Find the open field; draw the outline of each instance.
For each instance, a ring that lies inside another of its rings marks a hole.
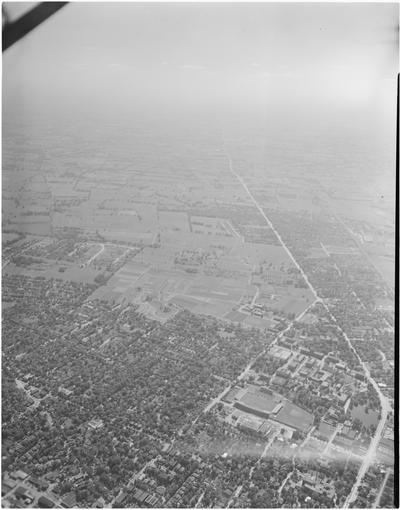
[[[358,255],[358,251],[355,245],[353,248],[352,246],[342,246],[324,245],[329,255]]]
[[[283,263],[287,264],[291,264],[291,261],[282,246],[256,243],[244,243],[236,246],[232,251],[231,255],[246,261],[250,264],[270,263],[274,265],[279,265]]]
[[[379,272],[385,280],[388,285],[394,288],[395,278],[395,270],[394,272],[395,264],[394,255],[387,255],[371,254],[370,259]]]
[[[379,421],[378,417],[378,413],[376,411],[370,410],[369,410],[367,414],[366,411],[365,406],[356,406],[358,407],[354,407],[351,411],[351,415],[353,418],[357,418],[362,422],[365,427],[369,427],[372,424],[376,425]]]
[[[79,267],[74,264],[62,262],[58,262],[44,261],[22,267],[11,263],[6,266],[3,270],[3,274],[16,275],[24,275],[32,277],[41,277],[58,279],[76,282],[93,284],[99,272],[90,267]]]
[[[2,233],[2,242],[3,244],[7,244],[13,242],[14,242],[20,237],[18,234],[14,233]]]
[[[166,244],[167,246],[174,245],[178,251],[178,249],[195,249],[199,248],[206,249],[213,249],[217,247],[222,247],[227,250],[228,250],[237,245],[238,240],[232,237],[220,236],[217,237],[205,234],[188,233],[182,234],[176,231],[166,231],[161,233],[161,237],[162,245]]]
[[[190,232],[190,225],[188,215],[186,212],[164,211],[158,211],[159,221],[159,226],[161,231],[166,230],[170,230],[182,232]]]
[[[226,319],[236,323],[241,323],[246,319],[248,318],[248,315],[238,311],[230,311],[223,317]]]
[[[216,236],[231,237],[236,235],[232,226],[226,219],[221,218],[203,217],[194,215],[190,217],[191,228],[194,233],[197,233]]]
[[[8,223],[9,228],[14,229],[21,233],[31,235],[37,235],[44,236],[51,235],[51,226],[50,219],[48,215],[42,215],[40,216],[19,216],[10,220],[9,225]]]
[[[308,307],[313,300],[313,296],[310,290],[292,287],[293,286],[273,285],[263,284],[260,289],[260,292],[256,302],[274,310],[281,310],[287,313],[293,313],[297,316]]]
[[[276,324],[275,323],[273,319],[268,317],[258,317],[254,315],[247,315],[245,319],[241,323],[250,327],[253,327],[261,329],[267,329],[272,327]]]
[[[126,264],[110,279],[106,285],[95,291],[92,298],[109,298],[114,299],[118,295],[128,301],[139,302],[145,299],[161,299],[166,303],[170,302],[180,307],[208,315],[208,314],[220,317],[230,310],[240,300],[242,293],[242,286],[245,286],[245,280],[241,282],[222,278],[191,274],[181,270],[172,268],[170,270],[158,268],[138,262],[131,261]]]
[[[125,300],[136,303],[147,301],[158,300],[202,314],[216,316],[262,329],[274,327],[273,313],[260,317],[236,310],[240,304],[252,301],[254,294],[258,293],[257,303],[287,314],[299,314],[309,305],[311,298],[310,290],[284,286],[283,282],[279,285],[260,284],[259,292],[256,286],[249,284],[253,270],[261,263],[274,268],[275,273],[281,274],[280,279],[285,279],[287,269],[291,267],[291,262],[281,247],[268,245],[243,243],[233,238],[225,238],[220,242],[214,237],[181,232],[167,232],[167,239],[161,235],[161,245],[156,247],[146,247],[114,274],[104,287],[97,290],[92,297]]]

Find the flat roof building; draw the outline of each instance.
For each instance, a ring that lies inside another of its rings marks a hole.
[[[273,419],[278,422],[303,432],[307,432],[311,427],[314,419],[312,414],[293,404],[289,402],[285,402],[277,414]]]
[[[242,394],[235,403],[234,406],[242,410],[253,414],[262,418],[266,418],[277,413],[282,406],[282,404],[278,398],[273,395],[262,392],[255,388],[248,388],[247,391]]]

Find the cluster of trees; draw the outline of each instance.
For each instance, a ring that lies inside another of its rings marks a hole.
[[[385,508],[393,508],[394,506],[394,484],[395,482],[393,473],[389,475],[389,476],[382,494],[380,501],[380,507]]]
[[[350,402],[349,411],[356,407],[363,406],[365,407],[365,412],[367,415],[370,410],[375,411],[380,411],[380,402],[379,397],[374,387],[369,383],[368,384],[367,391],[359,392],[354,393]]]
[[[251,368],[254,370],[272,376],[277,370],[285,364],[285,361],[273,356],[267,353],[258,358]]]
[[[162,326],[138,314],[133,307],[116,308],[107,302],[94,301],[80,305],[86,297],[88,289],[79,285],[59,289],[46,281],[44,290],[27,308],[38,320],[39,327],[50,322],[64,331],[68,324],[70,328],[48,349],[49,336],[37,334],[32,345],[31,333],[15,344],[9,336],[5,342],[10,348],[10,360],[14,360],[5,384],[10,385],[13,378],[26,375],[27,365],[15,360],[15,354],[27,349],[30,357],[29,371],[32,377],[29,382],[44,391],[46,397],[28,417],[26,412],[16,415],[21,406],[17,401],[21,394],[10,391],[4,415],[3,430],[13,443],[32,435],[32,441],[21,452],[15,451],[11,459],[12,468],[22,468],[42,476],[51,469],[59,469],[59,494],[74,490],[80,505],[89,505],[101,494],[109,501],[114,490],[127,482],[132,474],[160,451],[162,445],[199,414],[206,404],[224,388],[224,382],[212,375],[235,378],[249,361],[262,349],[265,339],[259,331],[232,327],[213,319],[203,319],[184,311]],[[103,421],[99,429],[91,431],[88,423],[95,418]],[[71,484],[71,478],[78,473],[82,473],[79,482]],[[58,391],[60,386],[68,389],[68,394]],[[44,413],[48,413],[52,420],[49,424]],[[229,343],[223,334],[229,333]]]
[[[367,503],[367,508],[371,507],[375,501],[377,494],[382,483],[384,478],[385,474],[380,472],[380,469],[376,466],[372,465],[364,476],[359,487],[357,497],[353,504],[353,507],[358,508],[366,507],[365,503]]]

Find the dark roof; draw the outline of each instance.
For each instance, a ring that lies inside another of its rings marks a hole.
[[[291,403],[286,402],[277,414],[276,420],[284,424],[304,432],[309,430],[309,429],[313,423],[313,415],[310,413]]]
[[[44,508],[53,508],[55,505],[55,503],[51,500],[45,496],[40,496],[38,500],[38,503],[39,507]]]
[[[3,495],[4,495],[12,489],[12,487],[3,482],[1,486],[2,494]]]
[[[22,486],[18,486],[15,491],[15,495],[20,496],[25,496],[27,492],[27,490],[26,488]]]
[[[240,403],[250,408],[263,412],[270,413],[274,410],[278,403],[274,396],[263,392],[248,390],[243,396],[240,400]]]

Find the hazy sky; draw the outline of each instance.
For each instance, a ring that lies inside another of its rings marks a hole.
[[[75,107],[86,110],[102,108],[118,111],[132,107],[165,103],[185,105],[229,105],[237,108],[258,105],[274,110],[296,108],[311,115],[329,111],[333,112],[376,109],[384,115],[394,107],[396,75],[398,71],[398,4],[335,3],[331,4],[237,3],[74,3],[67,6],[6,52],[3,59],[3,106],[6,112],[37,107],[43,112],[56,106],[60,109]]]

